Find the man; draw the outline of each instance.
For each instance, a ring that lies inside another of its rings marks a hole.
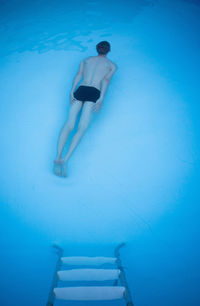
[[[70,96],[70,109],[68,119],[60,134],[57,151],[57,156],[54,162],[54,174],[66,177],[66,163],[82,137],[86,131],[92,117],[93,111],[98,112],[101,108],[104,97],[111,78],[116,70],[117,66],[109,60],[106,57],[111,48],[109,42],[103,41],[96,45],[96,49],[99,55],[89,57],[83,60],[80,65],[79,70],[74,80]],[[74,128],[78,114],[82,108],[82,111],[77,131],[74,135],[71,142],[67,153],[63,159],[62,157],[62,153],[70,133]],[[81,80],[80,86],[75,91],[76,87]]]

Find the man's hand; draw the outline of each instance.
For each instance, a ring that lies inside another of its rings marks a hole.
[[[96,102],[93,107],[93,111],[97,113],[100,111],[102,105],[103,99],[101,98],[99,98]]]
[[[71,92],[70,95],[70,104],[73,104],[76,100],[74,97],[73,92]]]

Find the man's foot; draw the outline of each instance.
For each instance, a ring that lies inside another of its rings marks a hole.
[[[62,165],[62,175],[63,177],[67,177],[66,163],[64,162]]]
[[[67,175],[66,171],[66,167],[64,159],[58,159],[54,160],[54,173],[59,176],[64,177],[68,176]]]
[[[55,175],[60,176],[61,176],[62,172],[62,162],[61,164],[60,160],[56,159],[55,161],[54,159],[54,170],[53,170]]]

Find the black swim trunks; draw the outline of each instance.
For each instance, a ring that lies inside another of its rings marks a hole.
[[[81,85],[74,93],[74,98],[78,100],[83,102],[88,101],[90,101],[96,103],[96,102],[100,96],[100,90],[97,89],[97,88],[90,86],[85,86]]]

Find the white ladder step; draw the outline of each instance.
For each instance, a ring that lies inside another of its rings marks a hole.
[[[57,273],[60,280],[65,281],[98,281],[115,280],[119,278],[120,270],[118,269],[70,269],[72,270],[68,270],[58,271]]]
[[[114,257],[94,257],[78,256],[75,256],[71,257],[61,257],[62,263],[68,265],[92,265],[96,266],[104,264],[115,264],[117,259]]]
[[[54,288],[54,292],[55,296],[57,299],[68,300],[80,300],[84,301],[89,300],[109,300],[122,299],[124,296],[125,291],[125,287],[119,286],[88,286],[84,287],[72,287]]]

